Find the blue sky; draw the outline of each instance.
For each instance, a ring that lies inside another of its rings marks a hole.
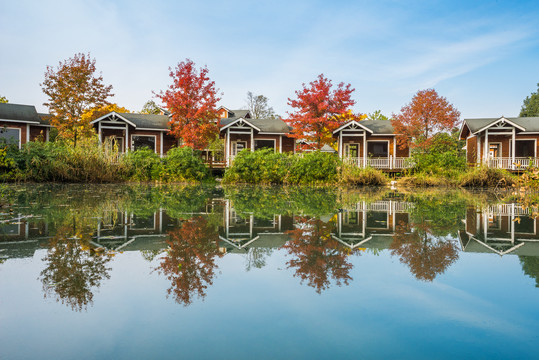
[[[5,96],[13,103],[34,104],[41,111],[47,111],[42,104],[46,99],[40,88],[46,66],[54,65],[78,52],[91,52],[106,83],[114,86],[114,102],[138,112],[154,92],[166,89],[169,83],[168,68],[189,57],[199,66],[207,65],[212,79],[223,93],[221,104],[231,108],[244,108],[247,91],[266,95],[277,112],[285,117],[288,110],[287,98],[294,96],[294,92],[323,73],[334,81],[351,83],[356,90],[353,96],[357,103],[354,110],[365,113],[380,109],[387,115],[398,112],[419,89],[434,88],[460,110],[463,117],[517,116],[524,98],[536,90],[539,80],[539,1],[531,1],[225,1],[92,1],[88,0],[50,1],[0,0],[0,30],[4,44],[0,61],[0,95]]]

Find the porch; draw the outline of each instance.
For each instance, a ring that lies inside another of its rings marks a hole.
[[[400,170],[405,169],[412,168],[414,164],[412,160],[408,157],[395,157],[391,155],[388,157],[347,157],[343,158],[343,162],[353,165],[361,168],[370,167],[377,169],[388,170]]]

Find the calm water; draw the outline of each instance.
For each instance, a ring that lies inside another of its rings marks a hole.
[[[2,187],[0,238],[0,359],[124,359],[191,358],[198,359],[353,358],[486,358],[538,358],[539,322],[539,228],[532,209],[503,201],[487,193],[448,192],[350,191],[329,189],[174,186],[33,186]]]

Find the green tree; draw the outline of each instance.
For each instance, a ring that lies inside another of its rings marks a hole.
[[[381,113],[381,110],[377,110],[373,112],[368,114],[366,120],[389,120],[391,119]]]
[[[274,112],[273,108],[268,105],[268,98],[263,95],[254,95],[252,92],[248,91],[246,101],[247,105],[247,109],[249,110],[251,116],[256,119],[271,118],[277,116]]]
[[[537,92],[532,93],[524,99],[519,116],[522,117],[534,117],[539,116],[539,83],[537,84],[538,88]]]
[[[7,98],[2,96],[0,96],[0,103],[7,103],[9,102]]]
[[[142,114],[154,114],[158,115],[162,113],[162,111],[156,103],[152,100],[148,100],[144,105],[141,111]]]

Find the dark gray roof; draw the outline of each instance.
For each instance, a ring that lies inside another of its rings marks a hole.
[[[140,128],[160,130],[168,130],[169,128],[168,121],[169,123],[169,116],[165,115],[146,114],[130,113],[115,113],[135,125],[136,128]],[[110,113],[105,116],[109,116],[114,113]]]
[[[287,134],[293,129],[285,123],[281,118],[249,119],[242,118],[244,121],[252,125],[257,128],[262,132],[280,133]],[[237,118],[228,118],[226,119],[221,119],[220,122],[221,128],[239,119]]]
[[[358,123],[362,125],[373,131],[373,134],[393,134],[393,127],[390,120],[363,120]]]
[[[42,120],[39,116],[34,105],[26,105],[6,103],[0,103],[0,119],[18,121],[26,123],[41,123]]]
[[[506,117],[504,118],[524,128],[529,132],[539,132],[539,117]],[[476,118],[474,119],[464,119],[464,122],[468,127],[472,133],[474,133],[483,128],[499,120],[501,118]]]
[[[228,119],[233,119],[244,118],[249,114],[249,110],[229,110]]]
[[[46,113],[38,113],[38,115],[40,119],[40,125],[50,125],[50,121],[51,115]]]

